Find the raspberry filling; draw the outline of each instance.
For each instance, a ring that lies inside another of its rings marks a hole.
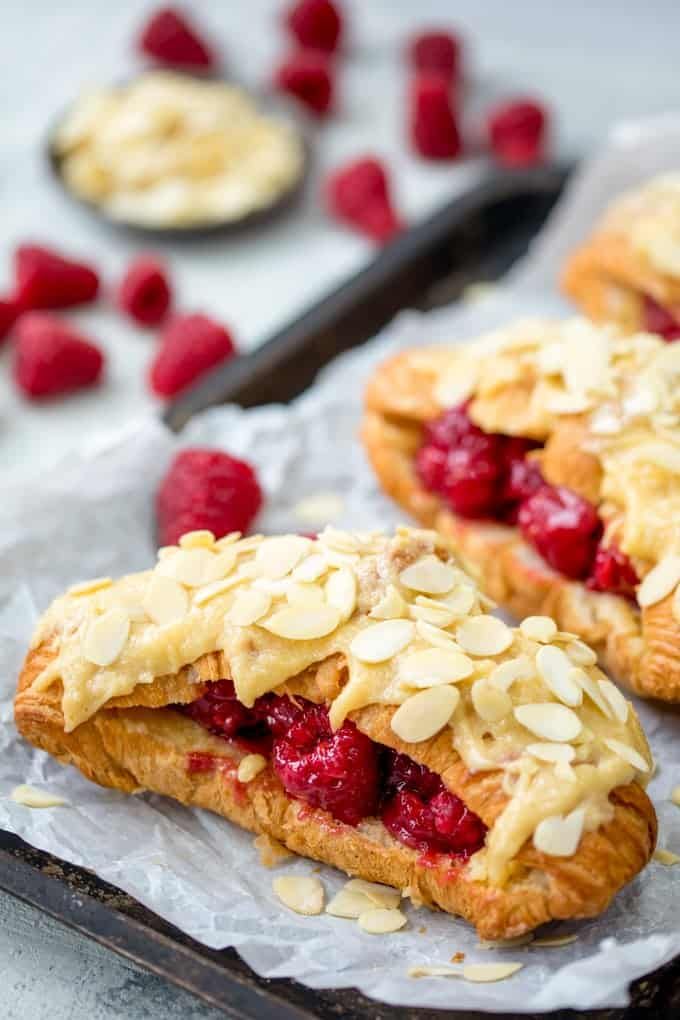
[[[587,580],[587,586],[593,590],[607,592],[635,601],[636,597],[636,588],[639,584],[640,580],[632,563],[627,555],[614,545],[605,546],[600,545],[597,550],[591,576]]]
[[[668,310],[649,297],[645,295],[643,301],[643,325],[645,330],[660,336],[666,341],[671,342],[680,338],[680,321]]]
[[[523,535],[536,549],[547,563],[554,569],[570,578],[583,579],[587,577],[591,569],[602,530],[601,522],[594,506],[568,488],[545,484],[520,504],[518,516],[518,525]]]
[[[217,736],[232,741],[245,750],[271,755],[272,766],[288,795],[329,812],[337,820],[355,826],[365,818],[379,816],[390,833],[402,843],[420,851],[467,857],[483,845],[486,829],[482,821],[457,797],[446,789],[439,776],[407,757],[372,741],[349,720],[333,733],[326,708],[304,700],[267,694],[257,699],[250,710],[237,701],[231,679],[213,683],[203,697],[188,705],[175,707]],[[214,765],[210,754],[195,752],[188,755],[187,768],[193,774],[210,771]]]

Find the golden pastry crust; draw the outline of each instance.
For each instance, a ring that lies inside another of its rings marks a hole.
[[[112,707],[116,698],[71,732],[65,734],[59,686],[37,692],[34,681],[55,655],[46,643],[29,652],[20,678],[15,705],[16,726],[30,742],[78,768],[93,782],[127,792],[149,790],[213,811],[251,831],[266,834],[295,852],[335,866],[348,873],[408,890],[413,898],[465,917],[488,939],[517,936],[549,920],[594,916],[604,910],[615,893],[644,867],[654,850],[657,823],[651,802],[637,782],[612,790],[613,818],[594,831],[585,833],[574,856],[564,859],[539,853],[529,840],[515,857],[509,879],[501,889],[475,877],[471,864],[424,864],[417,853],[393,840],[377,819],[352,828],[326,814],[289,798],[269,765],[248,784],[239,783],[235,773],[241,753],[171,707],[160,707],[168,697],[189,700],[189,695],[200,696],[207,683],[227,674],[228,664],[220,654],[206,655],[172,679],[165,677],[137,687],[122,707]],[[351,713],[356,726],[372,739],[406,753],[442,776],[446,785],[491,827],[507,802],[499,772],[469,773],[443,733],[419,744],[404,744],[389,728],[394,708],[372,705]],[[342,688],[348,673],[342,656],[334,655],[287,682],[277,693],[298,693],[313,701],[326,702]],[[186,755],[195,752],[213,755],[221,764],[211,772],[189,772]]]
[[[596,650],[606,670],[641,696],[680,701],[680,662],[678,625],[672,615],[671,596],[641,611],[623,598],[594,591],[553,571],[529,546],[516,528],[466,519],[453,514],[438,497],[425,489],[416,474],[414,456],[422,441],[424,424],[442,410],[432,396],[437,379],[450,363],[451,353],[443,349],[420,350],[399,353],[380,367],[367,386],[362,438],[370,461],[384,491],[417,520],[445,535],[464,565],[490,597],[519,617],[539,614],[553,617],[561,629],[576,633]],[[566,485],[597,503],[600,467],[597,459],[578,447],[582,426],[578,414],[561,417],[554,425],[541,456],[542,469],[551,483]],[[518,415],[512,416],[516,392],[510,389],[500,416],[516,426]],[[507,430],[517,434],[531,434],[526,424]],[[425,386],[423,362],[430,365]],[[518,400],[517,405],[525,409],[527,400]]]

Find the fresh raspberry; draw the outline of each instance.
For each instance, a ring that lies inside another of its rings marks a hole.
[[[329,812],[334,818],[351,825],[357,825],[363,818],[376,814],[378,805],[379,772],[377,747],[371,740],[359,731],[351,721],[347,721],[334,733],[331,728],[326,707],[307,704],[303,713],[286,734],[274,740],[273,761],[274,768],[285,790],[292,796]]]
[[[470,856],[483,845],[486,829],[481,819],[468,809],[462,801],[447,790],[443,789],[430,799],[422,797],[418,793],[402,790],[387,802],[382,811],[382,821],[393,837],[406,845],[423,852]]]
[[[231,335],[224,327],[202,314],[185,314],[175,316],[164,329],[161,339],[161,345],[151,365],[149,376],[150,387],[160,397],[172,397],[189,386],[201,376],[235,354],[235,347]]]
[[[333,104],[334,80],[331,66],[326,56],[316,51],[304,50],[292,54],[278,66],[274,76],[274,85],[277,90],[292,96],[318,117],[323,117],[329,112]]]
[[[487,127],[490,147],[498,162],[508,167],[526,167],[541,161],[544,155],[547,118],[546,110],[536,102],[529,100],[521,100],[502,103],[491,111],[487,119]]]
[[[669,311],[649,297],[645,295],[643,305],[643,328],[647,331],[660,336],[667,341],[671,342],[680,338],[680,321]]]
[[[601,544],[597,550],[592,570],[592,575],[588,578],[587,585],[592,590],[607,592],[633,600],[636,598],[636,589],[640,582],[635,569],[629,557],[615,545],[605,546]]]
[[[203,697],[182,707],[183,712],[210,732],[223,739],[233,741],[245,750],[261,753],[268,753],[271,747],[271,736],[266,722],[254,707],[250,709],[241,704],[236,698],[234,687],[230,678],[211,684]]]
[[[51,315],[35,312],[22,315],[17,324],[14,369],[14,377],[20,389],[30,398],[44,398],[92,386],[100,381],[104,365],[104,357],[98,347],[74,330],[65,322]]]
[[[507,504],[518,504],[533,494],[545,483],[537,461],[511,457],[506,460],[506,474],[501,495],[503,502]]]
[[[584,579],[591,572],[596,550],[602,531],[602,526],[595,507],[573,491],[565,487],[545,484],[521,504],[518,519],[519,526],[524,536],[536,549],[551,567],[570,578]]]
[[[197,33],[180,12],[168,6],[155,12],[145,26],[139,38],[138,45],[141,51],[159,63],[179,68],[212,69],[217,63],[215,55],[209,46]]]
[[[409,128],[413,149],[424,158],[432,160],[445,160],[454,159],[462,153],[462,143],[456,114],[451,97],[448,82],[438,74],[430,73],[423,73],[414,77],[411,84],[409,114]]]
[[[96,298],[99,288],[99,278],[97,272],[87,264],[68,259],[43,246],[26,244],[18,247],[14,254],[16,285],[15,301],[23,309],[52,309],[69,307],[89,302]]]
[[[460,62],[462,46],[460,38],[454,34],[443,31],[430,31],[421,33],[412,39],[409,48],[409,60],[414,70],[419,73],[423,72],[437,74],[445,78],[450,85],[458,81],[461,74]]]
[[[443,492],[448,454],[445,450],[433,445],[422,445],[417,454],[415,464],[417,476],[428,491],[441,495]]]
[[[454,512],[463,516],[473,518],[493,517],[500,508],[500,490],[502,482],[502,459],[499,453],[497,436],[489,435],[482,435],[473,446],[464,446],[453,450],[448,454],[445,473],[441,491],[444,498]]]
[[[355,228],[375,241],[382,243],[386,242],[403,229],[403,223],[393,208],[387,172],[378,159],[366,157],[345,165],[331,174],[326,183],[325,192],[327,206],[331,215]]]
[[[1,344],[11,330],[22,310],[14,299],[10,298],[5,299],[0,299],[0,342]]]
[[[298,0],[285,14],[285,25],[302,47],[333,53],[339,45],[343,27],[342,17],[338,6],[329,0]]]
[[[475,439],[483,434],[482,430],[472,422],[468,412],[469,400],[461,404],[446,410],[438,417],[428,423],[425,434],[424,445],[431,445],[443,450],[448,451]]]
[[[417,763],[407,755],[399,753],[389,748],[385,748],[383,756],[383,796],[389,800],[395,793],[405,790],[416,793],[423,799],[428,800],[445,789],[440,777],[425,766]]]
[[[133,261],[127,269],[120,285],[117,297],[120,308],[142,326],[158,326],[167,314],[171,301],[171,290],[165,268],[161,262],[151,256],[141,256]]]
[[[262,502],[262,494],[255,473],[249,464],[220,451],[194,448],[181,451],[174,459],[157,492],[156,503],[160,542],[164,545],[174,545],[184,533],[193,530],[209,529],[218,537],[233,531],[246,532],[259,510]]]

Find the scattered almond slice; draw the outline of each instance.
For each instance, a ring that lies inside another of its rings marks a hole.
[[[370,900],[373,904],[381,907],[393,909],[399,905],[402,897],[400,891],[392,887],[355,878],[348,881],[344,887],[345,890],[362,894]]]
[[[408,620],[397,619],[384,621],[367,626],[356,635],[350,645],[350,652],[360,661],[371,664],[385,661],[402,651],[413,638],[414,630],[414,624]]]
[[[455,683],[469,677],[473,671],[473,664],[471,659],[454,648],[448,649],[434,647],[414,652],[406,656],[399,661],[398,674],[401,682],[406,685],[416,687],[427,687],[443,684]]]
[[[609,718],[613,718],[613,712],[609,703],[605,698],[599,686],[598,682],[589,675],[586,670],[580,667],[574,667],[570,674],[572,680],[579,685],[590,698],[603,714]]]
[[[249,573],[245,573],[239,572],[227,578],[207,584],[199,588],[194,590],[193,600],[193,604],[200,607],[213,599],[240,585],[251,579]]]
[[[653,859],[662,865],[670,867],[680,863],[680,855],[666,849],[658,848],[653,852]]]
[[[374,908],[375,904],[367,896],[362,893],[349,890],[345,887],[338,892],[331,900],[326,907],[326,913],[337,917],[351,919],[358,919],[361,915]]]
[[[496,685],[488,678],[481,677],[475,681],[471,689],[471,698],[473,706],[478,716],[483,720],[490,723],[498,721],[508,715],[512,709],[512,700],[508,693],[501,687]]]
[[[405,926],[407,922],[406,916],[399,909],[389,909],[374,907],[361,914],[358,919],[359,927],[368,934],[384,934],[396,932]]]
[[[27,784],[17,785],[11,792],[10,799],[14,802],[23,806],[35,809],[41,809],[66,805],[67,801],[57,795]]]
[[[541,820],[534,831],[533,842],[535,848],[541,852],[554,857],[570,857],[576,852],[582,835],[585,816],[584,808],[577,808],[565,817],[555,815]]]
[[[288,575],[298,564],[304,555],[311,550],[311,541],[301,536],[289,535],[265,539],[259,546],[255,554],[255,563],[260,575],[273,580],[280,579]]]
[[[432,646],[440,648],[461,650],[450,633],[443,629],[429,623],[423,620],[417,620],[415,625],[417,634],[425,641]]]
[[[430,738],[440,731],[449,721],[458,703],[460,695],[456,687],[450,686],[434,686],[421,691],[407,699],[393,714],[390,725],[393,732],[401,739],[409,743],[416,743]]]
[[[212,531],[205,529],[188,532],[182,535],[179,540],[179,546],[184,549],[205,548],[212,549],[215,542],[215,536]]]
[[[515,658],[507,660],[495,666],[489,675],[489,680],[495,685],[507,691],[517,679],[527,679],[533,677],[536,671],[534,662],[530,659],[528,655],[523,654]]]
[[[239,782],[246,784],[255,778],[267,765],[267,760],[262,754],[253,753],[245,756],[239,764],[237,771],[237,778]]]
[[[325,590],[326,598],[329,604],[337,609],[343,622],[351,617],[356,607],[357,599],[357,580],[354,571],[345,566],[332,572],[326,583]]]
[[[539,673],[549,689],[560,701],[569,706],[581,705],[583,694],[582,688],[575,681],[571,674],[574,668],[570,659],[560,648],[550,645],[545,645],[539,649],[536,655],[536,665]]]
[[[637,600],[640,607],[645,608],[662,600],[674,590],[680,581],[680,556],[674,555],[667,555],[649,571],[637,589]]]
[[[680,784],[679,786],[674,787],[671,793],[671,800],[674,805],[680,807]]]
[[[521,705],[514,708],[514,715],[518,722],[537,736],[550,742],[569,742],[578,736],[582,728],[581,720],[570,708],[554,703],[547,702]]]
[[[162,626],[175,623],[184,618],[189,610],[189,598],[185,588],[177,581],[172,578],[153,572],[150,579],[142,604],[146,614],[157,625]]]
[[[360,543],[354,535],[348,532],[337,529],[330,525],[327,525],[318,537],[320,543],[338,552],[351,555],[359,553],[360,549]]]
[[[499,654],[509,648],[514,639],[512,630],[502,621],[495,617],[481,615],[467,618],[459,625],[456,631],[456,639],[465,652],[477,656],[491,656]]]
[[[112,608],[101,615],[90,620],[85,629],[82,641],[82,654],[90,662],[101,667],[108,666],[116,660],[124,647],[129,635],[130,623],[128,614],[122,609]]]
[[[547,643],[551,641],[557,633],[557,626],[552,618],[545,616],[528,616],[520,624],[519,629],[524,636],[541,643]]]
[[[68,588],[67,594],[71,596],[80,596],[90,594],[105,588],[110,587],[113,583],[112,578],[107,576],[102,576],[90,580],[77,583]]]
[[[289,604],[303,606],[315,606],[321,604],[325,601],[325,595],[324,590],[319,584],[313,583],[301,583],[290,580],[286,586],[285,596]]]
[[[296,582],[305,583],[312,583],[318,580],[328,572],[328,564],[325,556],[321,553],[312,553],[299,563],[293,570],[291,574],[291,579]]]
[[[236,626],[245,627],[253,625],[267,614],[270,608],[272,599],[270,595],[254,588],[249,588],[237,593],[236,597],[227,617],[230,623]]]
[[[609,679],[598,679],[598,685],[601,692],[611,709],[618,722],[623,723],[627,721],[629,710],[629,703],[619,689]]]
[[[342,516],[345,506],[343,498],[337,493],[330,491],[320,491],[298,501],[293,508],[293,512],[298,519],[304,522],[316,524],[336,520]]]
[[[418,604],[418,599],[415,604],[408,606],[409,615],[415,620],[421,620],[439,628],[444,628],[450,625],[455,619],[455,614],[448,607],[440,608],[434,608],[429,605]]]
[[[227,534],[218,539],[214,543],[217,549],[223,549],[236,543],[241,539],[242,533],[238,531],[234,531]]]
[[[517,948],[529,944],[534,940],[534,934],[530,932],[516,936],[504,939],[497,939],[489,940],[481,939],[477,945],[477,949],[490,950],[503,950],[511,948]]]
[[[473,964],[463,965],[462,972],[462,976],[464,980],[476,983],[487,983],[494,982],[506,979],[512,976],[524,966],[522,963],[510,962],[505,963]]]
[[[595,665],[597,661],[597,656],[593,649],[583,642],[577,639],[570,639],[565,647],[565,651],[573,663],[578,666],[588,666]]]
[[[368,615],[371,619],[388,620],[403,618],[407,612],[407,605],[406,603],[394,585],[388,585],[386,592],[380,600],[370,611]]]
[[[527,745],[526,751],[534,757],[541,761],[558,764],[569,764],[574,760],[575,754],[575,750],[571,744],[543,742],[545,743],[535,743]]]
[[[236,563],[238,553],[234,546],[227,546],[215,554],[212,554],[211,558],[207,564],[201,583],[205,584],[219,581],[230,575]]]
[[[189,587],[199,587],[205,583],[216,580],[216,577],[207,576],[215,558],[213,553],[208,549],[207,548],[178,549],[173,555],[161,559],[155,569],[159,574],[172,578]]]
[[[279,610],[265,620],[260,621],[259,625],[270,632],[285,639],[301,641],[306,640],[315,640],[326,636],[336,630],[340,623],[340,615],[337,609],[328,605],[321,604],[313,608],[306,606],[292,606]]]
[[[479,363],[470,359],[461,358],[457,360],[455,371],[446,372],[435,386],[434,397],[440,407],[445,408],[454,407],[462,403],[474,393],[479,379],[480,367]]]
[[[453,587],[458,577],[457,571],[450,565],[441,561],[437,556],[431,554],[423,557],[403,570],[399,576],[400,583],[410,589],[424,594],[435,595],[447,594]]]
[[[607,747],[638,771],[645,773],[650,771],[650,763],[633,747],[623,742],[613,738],[605,738],[604,743]]]
[[[282,903],[291,910],[299,914],[307,916],[317,915],[322,912],[324,901],[324,891],[321,881],[315,876],[280,876],[274,879],[272,885],[274,892]]]
[[[407,972],[407,976],[416,979],[426,977],[439,977],[462,978],[462,973],[460,968],[456,969],[449,965],[418,965],[408,968]]]
[[[545,936],[534,939],[533,943],[533,947],[538,948],[556,948],[565,946],[574,943],[579,937],[574,934],[566,934],[559,936]]]
[[[481,597],[470,584],[458,584],[452,591],[441,599],[457,617],[465,617],[473,608],[478,598],[481,600]]]

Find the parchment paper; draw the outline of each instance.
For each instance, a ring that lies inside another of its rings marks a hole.
[[[90,577],[144,568],[154,555],[152,493],[172,454],[180,445],[211,444],[248,457],[257,467],[268,497],[259,525],[263,531],[304,530],[293,508],[301,498],[326,490],[341,494],[345,501],[343,527],[388,527],[400,520],[399,512],[378,492],[357,440],[362,386],[370,370],[388,352],[412,344],[462,340],[519,315],[565,313],[552,285],[565,248],[585,232],[595,210],[626,182],[660,169],[680,167],[680,122],[672,121],[620,128],[607,149],[579,176],[526,264],[512,274],[510,283],[480,303],[453,307],[423,316],[405,312],[373,343],[329,366],[313,389],[291,406],[243,411],[230,407],[211,410],[190,424],[180,440],[169,435],[154,418],[145,419],[59,465],[33,485],[5,492],[0,511],[0,825],[40,848],[95,871],[198,940],[214,948],[234,946],[253,969],[265,977],[292,977],[312,987],[356,986],[367,994],[394,1004],[536,1013],[560,1007],[582,1008],[625,1004],[628,982],[680,953],[680,871],[655,862],[616,898],[608,912],[593,921],[553,926],[555,933],[577,933],[578,941],[558,949],[520,948],[484,951],[469,926],[457,919],[406,906],[410,925],[395,935],[376,937],[362,933],[354,922],[325,916],[302,918],[282,908],[270,889],[273,873],[311,873],[311,862],[293,858],[271,873],[261,866],[250,836],[220,818],[153,795],[127,797],[98,787],[19,740],[12,722],[12,698],[17,675],[37,615],[66,585]],[[638,707],[659,766],[650,789],[661,820],[660,845],[680,852],[680,810],[669,801],[671,788],[680,783],[680,714],[642,702]],[[526,966],[511,979],[498,984],[479,985],[439,978],[411,979],[405,974],[410,965],[444,963],[460,950],[469,962],[516,959]],[[69,806],[32,811],[7,799],[13,786],[27,782],[63,795]],[[344,878],[329,868],[320,872],[329,898]]]

